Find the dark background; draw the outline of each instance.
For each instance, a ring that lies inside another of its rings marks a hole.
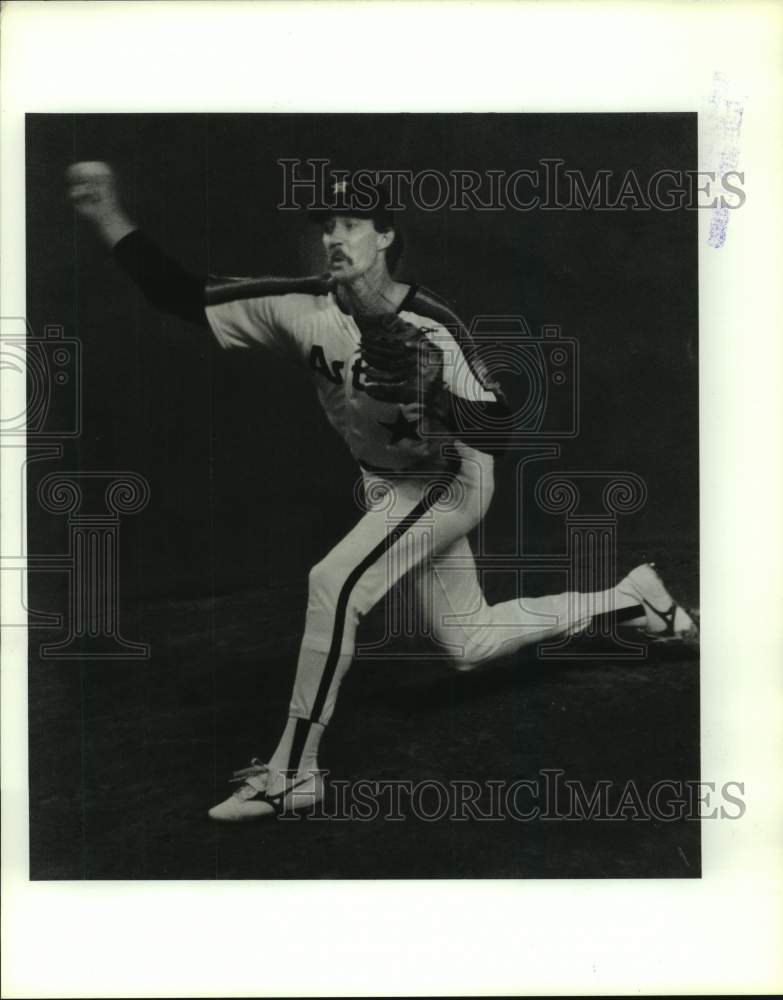
[[[282,175],[277,159],[323,157],[350,168],[507,170],[536,167],[543,157],[563,158],[567,169],[636,171],[641,181],[658,169],[696,170],[696,115],[28,115],[27,248],[28,318],[35,334],[54,323],[82,342],[83,432],[58,462],[32,465],[30,497],[41,475],[56,469],[133,470],[149,480],[152,500],[143,512],[122,520],[123,633],[152,645],[152,660],[141,664],[53,663],[37,658],[37,645],[57,632],[31,633],[31,841],[33,877],[272,877],[277,874],[572,874],[698,874],[698,831],[690,824],[686,867],[668,838],[662,851],[636,829],[632,846],[567,850],[546,862],[540,852],[482,855],[419,846],[399,855],[352,849],[323,863],[309,850],[260,869],[225,844],[226,832],[200,825],[183,856],[165,849],[172,823],[201,823],[212,793],[221,798],[223,774],[252,753],[269,754],[285,711],[304,606],[306,570],[354,523],[354,462],[329,427],[303,377],[261,352],[219,352],[208,333],[154,313],[65,201],[63,171],[73,160],[107,160],[117,169],[131,215],[185,265],[219,274],[299,274],[312,269],[317,238],[300,213],[279,212]],[[608,469],[633,471],[648,483],[648,506],[620,522],[621,570],[648,556],[667,563],[684,599],[697,604],[698,475],[697,222],[695,211],[423,212],[408,207],[403,222],[407,248],[398,276],[433,288],[467,321],[476,314],[522,314],[532,329],[555,322],[580,344],[581,433],[539,471]],[[599,662],[590,673],[532,663],[523,675],[500,667],[495,680],[451,678],[422,654],[422,669],[391,663],[353,667],[336,720],[342,732],[324,764],[345,776],[375,776],[389,761],[400,775],[430,774],[440,739],[457,758],[442,776],[475,777],[478,731],[495,747],[487,775],[508,779],[536,771],[527,751],[535,745],[545,768],[566,759],[604,778],[613,772],[608,760],[585,763],[586,749],[610,735],[620,773],[640,778],[698,777],[698,689],[696,668],[671,659],[638,668]],[[489,549],[507,553],[517,524],[513,453],[498,468],[496,498],[485,524]],[[65,520],[42,512],[33,499],[29,511],[29,546],[32,553],[63,552]],[[529,551],[562,551],[562,522],[528,508],[524,536]],[[65,599],[61,574],[31,574],[29,603],[39,610],[62,610]],[[543,721],[565,691],[572,691],[579,724],[564,731]],[[491,600],[511,597],[507,579],[486,581]],[[678,720],[674,743],[659,745],[674,709]],[[134,821],[121,817],[126,788],[135,805]],[[527,592],[547,591],[550,580],[531,576]],[[637,754],[645,762],[629,775],[621,767]]]

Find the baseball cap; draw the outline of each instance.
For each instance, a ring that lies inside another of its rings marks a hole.
[[[371,172],[365,170],[350,177],[341,177],[332,182],[324,196],[322,204],[309,210],[308,216],[311,221],[319,223],[331,215],[349,215],[353,217],[371,219],[385,228],[393,228],[395,224],[394,218],[395,210],[389,207],[391,200],[389,193],[385,188],[373,181]]]

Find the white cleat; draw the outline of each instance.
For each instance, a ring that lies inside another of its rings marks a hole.
[[[209,818],[224,822],[244,822],[284,813],[302,812],[311,809],[324,796],[324,781],[322,771],[311,772],[305,777],[286,784],[278,791],[269,794],[270,773],[267,765],[254,758],[249,767],[235,772],[230,782],[238,784],[238,788],[225,800],[209,810]]]
[[[644,607],[646,615],[646,624],[645,635],[647,639],[656,643],[670,642],[698,644],[699,630],[695,618],[676,602],[666,588],[652,563],[645,563],[632,570],[617,587],[619,591],[635,598]]]

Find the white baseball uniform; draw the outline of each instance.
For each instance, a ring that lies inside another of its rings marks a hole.
[[[310,573],[307,614],[290,711],[292,717],[327,725],[334,710],[339,685],[353,657],[358,622],[404,574],[415,569],[419,613],[461,670],[545,638],[585,627],[593,615],[615,609],[616,592],[510,600],[490,607],[483,596],[467,536],[486,514],[494,489],[493,457],[456,439],[452,445],[448,481],[432,472],[410,471],[409,434],[401,411],[396,421],[373,421],[356,415],[362,411],[350,405],[352,397],[363,391],[359,329],[351,316],[343,312],[329,285],[316,279],[224,279],[207,283],[206,316],[216,338],[224,348],[266,348],[308,371],[330,422],[346,442],[363,469],[365,511],[355,526]],[[398,310],[403,319],[425,330],[444,349],[444,383],[453,395],[476,402],[493,401],[496,395],[476,362],[466,330],[443,302],[427,291],[413,285]]]

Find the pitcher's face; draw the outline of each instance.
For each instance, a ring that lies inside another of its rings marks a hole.
[[[382,262],[383,252],[393,239],[392,232],[378,232],[372,220],[345,215],[332,215],[327,218],[322,226],[322,242],[326,253],[328,269],[338,281],[344,282],[352,280],[378,267]]]

